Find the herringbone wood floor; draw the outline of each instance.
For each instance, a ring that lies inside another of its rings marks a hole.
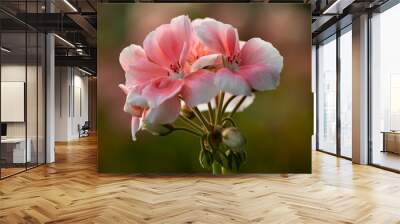
[[[352,165],[350,161],[336,158],[332,156],[316,152],[313,155],[313,175],[242,175],[238,177],[225,177],[221,178],[188,176],[176,177],[153,177],[122,175],[105,175],[96,173],[96,139],[92,137],[80,141],[57,145],[57,163],[40,167],[7,179],[0,181],[0,223],[152,223],[375,223],[400,223],[400,175],[367,166]]]

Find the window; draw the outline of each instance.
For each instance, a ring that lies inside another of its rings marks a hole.
[[[400,65],[399,61],[400,43],[400,31],[397,26],[400,20],[400,4],[399,4],[381,13],[375,14],[371,19],[371,81],[370,118],[371,122],[370,129],[372,145],[370,156],[373,164],[397,170],[400,170],[400,76]]]
[[[352,38],[351,25],[343,30],[340,39],[340,145],[340,154],[345,157],[352,158]]]
[[[336,69],[336,36],[333,36],[318,46],[318,52],[318,91],[317,95],[318,105],[317,111],[318,115],[318,149],[332,153],[336,153],[336,82],[336,78],[337,74]]]

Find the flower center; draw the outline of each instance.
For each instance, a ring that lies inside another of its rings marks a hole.
[[[179,73],[181,70],[183,66],[178,62],[175,64],[171,64],[170,67],[171,71],[176,72],[174,73]]]
[[[171,70],[168,75],[169,75],[170,78],[174,80],[179,79],[183,79],[184,75],[183,71],[181,70],[183,70],[183,66],[178,62],[175,64],[171,64],[170,67]]]
[[[173,72],[169,74],[169,76],[172,80],[183,79],[184,75],[183,73],[179,73]]]
[[[239,55],[232,55],[234,56],[230,56],[226,58],[223,58],[224,62],[224,66],[234,72],[238,71],[239,69],[240,60]]]
[[[130,111],[133,116],[138,117],[142,117],[142,114],[144,110],[144,108],[136,105],[131,105],[130,107]]]

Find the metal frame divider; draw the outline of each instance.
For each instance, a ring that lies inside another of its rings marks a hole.
[[[1,65],[2,59],[2,54],[0,49],[0,125],[2,124],[1,119],[1,83],[2,75],[1,71],[2,63]],[[0,143],[0,181],[2,178],[2,161],[1,163],[2,159],[1,155],[2,149],[2,147]],[[2,31],[1,33],[2,27],[2,23],[0,23],[0,48],[2,45]],[[1,138],[1,133],[0,136]]]
[[[28,27],[26,23],[25,24],[25,85],[24,92],[24,112],[25,132],[25,170],[27,170],[27,163],[28,159],[27,150],[28,144],[27,137],[28,131],[27,108],[27,92],[28,70]],[[25,21],[27,21],[27,0],[25,0]]]
[[[341,83],[341,68],[340,59],[341,61],[340,52],[340,42],[341,30],[337,28],[336,35],[336,153],[340,158],[341,154],[341,106],[340,108],[341,102],[341,87],[340,89]]]

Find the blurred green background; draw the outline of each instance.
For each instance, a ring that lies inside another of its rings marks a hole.
[[[147,34],[161,24],[169,22],[171,18],[184,14],[189,15],[190,19],[209,17],[231,24],[238,29],[241,40],[247,40],[253,37],[259,37],[272,43],[280,52],[284,58],[284,64],[280,85],[276,91],[257,93],[255,101],[249,108],[235,116],[238,126],[247,139],[248,160],[240,172],[245,173],[311,173],[311,147],[313,100],[311,90],[311,33],[310,26],[311,16],[309,6],[300,4],[271,4],[257,3],[243,4],[233,3],[229,4],[199,3],[142,3],[138,4],[99,4],[98,19],[98,166],[99,172],[116,173],[155,173],[159,174],[176,173],[210,173],[201,167],[198,161],[198,155],[200,148],[199,139],[185,133],[174,133],[166,137],[153,136],[146,132],[139,132],[137,142],[131,141],[130,116],[122,111],[125,96],[117,85],[124,82],[124,73],[118,62],[119,54],[123,48],[132,43],[141,45]]]

